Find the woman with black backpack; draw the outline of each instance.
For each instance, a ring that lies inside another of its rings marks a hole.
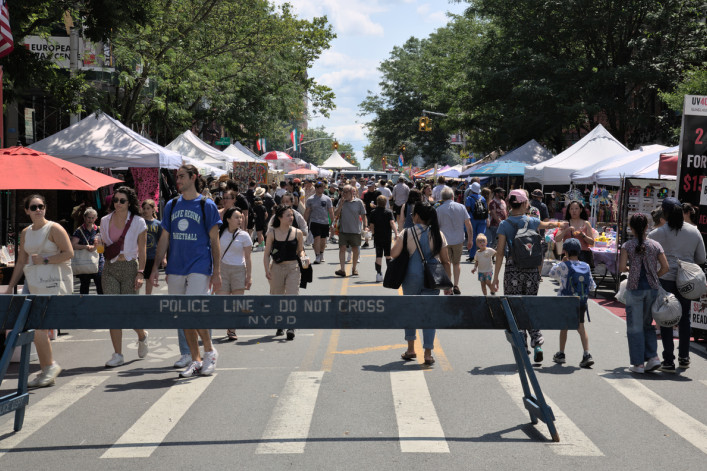
[[[493,282],[493,291],[498,292],[499,286],[498,278],[506,250],[509,255],[505,266],[504,279],[504,295],[537,295],[540,281],[540,274],[538,270],[538,265],[542,264],[543,257],[538,229],[548,229],[562,226],[566,223],[554,222],[544,222],[526,215],[529,204],[528,193],[522,189],[517,189],[510,192],[508,203],[510,207],[509,217],[500,223],[497,233],[498,241],[495,268]],[[534,361],[538,363],[543,361],[543,352],[541,346],[545,341],[540,330],[530,329],[531,345],[534,350]],[[521,250],[526,244],[515,246],[517,250],[513,250],[514,240],[521,229],[533,244],[525,252]]]

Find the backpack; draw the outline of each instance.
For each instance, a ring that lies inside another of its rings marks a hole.
[[[587,263],[577,263],[570,261],[565,261],[568,271],[567,281],[566,285],[561,288],[560,295],[565,296],[578,296],[580,299],[580,305],[582,308],[586,307],[590,289],[591,269]]]
[[[543,264],[543,253],[541,243],[541,237],[535,229],[528,228],[529,219],[526,218],[524,227],[520,228],[507,218],[507,220],[517,231],[512,243],[510,252],[514,265],[520,268],[536,268]]]
[[[484,220],[488,218],[488,208],[485,201],[480,195],[479,197],[475,199],[475,203],[472,210],[472,215],[473,219],[478,220]]]

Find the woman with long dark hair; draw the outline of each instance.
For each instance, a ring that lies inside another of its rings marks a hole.
[[[399,256],[403,250],[407,250],[410,256],[406,274],[402,283],[403,295],[427,295],[436,296],[440,294],[440,289],[429,289],[424,287],[424,276],[423,255],[426,259],[437,258],[442,263],[448,275],[451,279],[451,267],[449,255],[446,249],[447,243],[439,228],[436,210],[430,205],[419,202],[413,206],[412,215],[414,226],[406,229],[399,236],[391,250],[391,257],[395,258]],[[432,354],[436,329],[423,329],[423,337],[424,363],[431,366],[435,361]],[[409,347],[400,357],[406,361],[411,360],[417,357],[415,350],[416,328],[405,328],[405,338]],[[419,242],[421,253],[417,248],[416,237]],[[403,239],[407,239],[407,247],[403,246]]]
[[[651,308],[656,298],[660,284],[659,278],[669,271],[668,263],[663,249],[659,243],[650,239],[646,239],[646,231],[648,224],[648,219],[644,214],[638,213],[631,217],[629,225],[635,237],[623,244],[620,253],[619,269],[621,273],[629,271],[626,294],[626,323],[630,362],[629,370],[636,373],[641,373],[658,369],[661,364],[657,354],[657,339],[655,330],[652,325],[653,320]],[[660,263],[660,271],[656,267],[656,262]]]
[[[26,265],[58,265],[61,281],[58,285],[55,294],[71,294],[73,287],[73,279],[70,261],[74,254],[68,234],[62,226],[46,219],[46,200],[43,195],[33,194],[24,199],[24,210],[33,223],[22,231],[19,248],[17,252],[17,261],[7,288],[7,293],[12,294],[14,288],[19,281]],[[36,330],[34,337],[34,341],[37,351],[41,370],[36,377],[28,382],[29,388],[52,386],[62,369],[53,359],[53,354],[47,330]],[[22,294],[31,294],[27,278],[22,289]]]
[[[410,228],[414,226],[412,215],[413,209],[417,202],[422,202],[423,198],[420,190],[414,188],[409,191],[407,202],[402,206],[398,219],[398,228]]]
[[[263,259],[266,277],[270,284],[270,294],[298,294],[301,276],[298,257],[305,258],[303,232],[291,226],[294,219],[294,209],[290,206],[280,205],[275,208],[271,229],[267,233]],[[292,340],[295,336],[294,329],[287,329],[287,339]],[[282,329],[278,329],[276,335],[282,335]]]
[[[588,263],[590,267],[594,268],[593,256],[590,247],[594,246],[594,236],[593,229],[589,223],[587,213],[583,204],[579,201],[573,199],[566,208],[565,219],[570,225],[563,231],[558,232],[558,236],[555,237],[555,241],[559,242],[565,239],[574,238],[580,241],[582,249],[579,256],[579,260]]]
[[[106,248],[114,243],[119,244],[122,237],[122,244],[118,248],[117,255],[112,257],[106,252],[105,263],[101,279],[103,287],[104,294],[138,294],[145,278],[147,227],[145,220],[140,216],[141,212],[135,191],[127,186],[123,186],[114,191],[109,208],[110,212],[101,219],[101,226],[102,241]],[[122,353],[122,329],[109,329],[114,351],[112,358],[105,363],[106,367],[114,367],[122,365],[124,361]],[[143,329],[134,329],[138,336],[138,356],[143,359],[148,353],[147,337],[148,333]]]
[[[669,264],[669,271],[659,278],[663,288],[676,296],[682,306],[682,316],[678,325],[679,334],[678,367],[684,370],[690,366],[690,360],[689,355],[691,330],[690,309],[691,301],[683,297],[677,288],[676,282],[678,265],[678,260],[694,263],[699,265],[705,263],[705,248],[702,236],[696,226],[684,223],[682,205],[676,198],[668,197],[663,200],[662,207],[666,224],[650,232],[648,237],[661,245]],[[672,328],[661,327],[661,339],[663,346],[663,360],[659,370],[666,372],[676,372],[675,362],[673,332]]]

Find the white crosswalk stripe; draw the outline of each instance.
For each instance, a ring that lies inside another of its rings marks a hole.
[[[390,373],[391,384],[400,441],[401,452],[428,453],[449,453],[449,449],[424,376],[424,371],[419,370],[415,371],[396,371]]]
[[[103,454],[100,458],[142,458],[149,457],[163,441],[168,434],[211,383],[217,375],[199,377],[189,381],[180,381],[171,387],[142,415],[138,421],[117,440],[114,445]]]
[[[599,375],[619,392],[636,405],[652,416],[703,452],[707,454],[707,426],[675,406],[657,394],[637,380],[626,375],[614,374]]]
[[[555,417],[555,426],[560,436],[560,442],[551,442],[547,445],[555,454],[566,456],[605,456],[602,452],[560,408],[544,392],[544,397],[547,403],[551,408]],[[499,374],[497,377],[500,383],[518,406],[525,413],[527,413],[523,403],[524,394],[520,380],[517,374]],[[551,439],[544,424],[540,422],[537,430],[542,433],[550,440]]]
[[[256,454],[276,454],[303,453],[308,435],[320,386],[324,373],[323,371],[311,371],[309,372],[294,372],[289,375],[288,380],[280,396],[263,435],[262,440],[256,450]]]
[[[54,390],[46,397],[35,403],[30,402],[30,405],[26,408],[24,424],[22,430],[0,441],[0,458],[18,445],[93,390],[109,377],[104,376],[88,375],[75,378]],[[10,414],[13,419],[15,414]]]

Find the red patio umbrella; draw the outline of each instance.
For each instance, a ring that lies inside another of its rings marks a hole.
[[[8,148],[0,149],[0,190],[67,190],[92,191],[101,187],[122,182],[117,179],[78,165],[26,147],[17,146]]]
[[[284,152],[276,151],[272,151],[263,155],[262,158],[265,160],[292,159],[292,157]]]

